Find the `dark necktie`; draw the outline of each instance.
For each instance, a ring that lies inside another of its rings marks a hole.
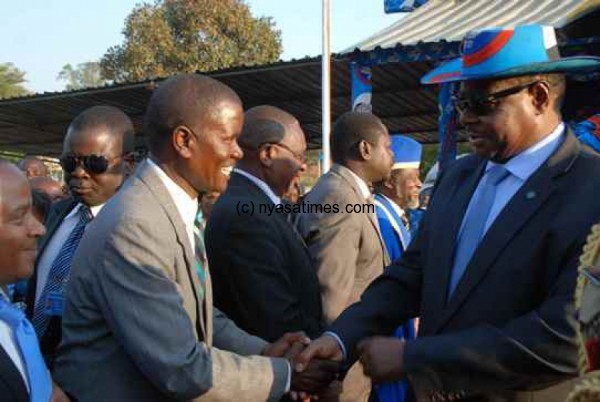
[[[45,332],[51,315],[62,315],[62,304],[64,301],[64,294],[66,285],[69,278],[73,256],[84,233],[86,225],[91,221],[92,215],[89,207],[81,205],[78,213],[79,219],[73,230],[63,245],[53,263],[48,274],[48,278],[44,288],[35,306],[32,321],[34,327],[40,339]],[[61,299],[57,300],[51,299],[57,297],[58,294]],[[58,306],[53,306],[53,304],[61,304]],[[53,312],[50,310],[57,310]]]
[[[9,304],[1,294],[0,297],[0,319],[4,322],[12,329],[19,351],[24,363],[30,390],[30,402],[49,402],[52,391],[52,386],[49,372],[45,364],[39,348],[37,336],[34,329],[21,310]]]

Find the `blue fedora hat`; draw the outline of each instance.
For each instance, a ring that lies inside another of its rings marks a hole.
[[[441,65],[422,77],[421,84],[432,84],[470,80],[503,78],[515,76],[545,73],[580,73],[600,70],[600,57],[582,56],[561,58],[558,49],[555,31],[553,27],[536,24],[519,26],[512,28],[490,28],[468,32],[463,41],[463,56]]]
[[[419,142],[407,136],[395,134],[390,136],[391,140],[391,148],[394,154],[394,164],[391,170],[407,168],[419,168],[421,162],[422,146]]]

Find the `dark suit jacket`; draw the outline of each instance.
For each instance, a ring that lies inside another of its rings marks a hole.
[[[356,359],[355,348],[360,339],[377,334],[388,335],[401,323],[412,317],[421,316],[419,338],[407,343],[403,364],[415,391],[424,400],[442,400],[451,393],[466,395],[482,395],[480,400],[517,400],[516,394],[509,391],[541,388],[575,377],[577,370],[576,338],[570,311],[577,271],[577,262],[590,226],[600,219],[600,203],[597,198],[600,181],[600,157],[582,148],[570,132],[559,148],[528,180],[503,209],[481,242],[449,303],[446,297],[456,237],[468,204],[487,162],[475,156],[460,159],[441,176],[418,234],[401,260],[397,261],[365,291],[360,302],[349,308],[331,327],[340,336],[352,357]]]
[[[70,198],[54,204],[51,209],[46,220],[45,225],[47,232],[39,241],[39,250],[36,260],[34,272],[28,284],[26,299],[26,316],[31,320],[33,316],[34,307],[36,296],[36,290],[38,275],[38,265],[47,246],[64,219],[80,201]],[[40,340],[40,349],[49,368],[52,369],[53,364],[56,351],[62,337],[61,318],[53,315],[50,320],[46,331]]]
[[[29,402],[29,394],[19,371],[3,348],[0,345],[0,399],[3,402]]]
[[[273,203],[264,192],[247,178],[234,172],[231,177],[227,190],[218,200],[213,209],[206,230],[206,246],[213,286],[215,305],[244,330],[270,341],[275,341],[286,332],[303,330],[310,337],[319,336],[324,328],[318,279],[305,243],[284,214],[273,212],[271,216],[259,211],[260,205],[274,207]],[[241,203],[253,204],[256,212],[252,215],[244,214],[239,217],[237,205]]]

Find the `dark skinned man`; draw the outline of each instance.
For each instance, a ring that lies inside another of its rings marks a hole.
[[[438,179],[425,219],[402,259],[396,262],[362,294],[361,300],[343,313],[325,336],[313,342],[299,359],[298,370],[314,356],[351,362],[359,358],[374,383],[407,378],[418,401],[564,401],[578,368],[574,322],[570,315],[579,256],[590,226],[600,219],[600,206],[595,195],[600,184],[600,159],[582,146],[562,122],[560,109],[565,89],[564,73],[599,70],[600,59],[591,57],[559,58],[554,28],[532,25],[507,29],[493,28],[466,34],[463,57],[440,67],[423,78],[423,83],[461,81],[455,103],[476,153],[456,161]],[[396,326],[420,314],[419,338],[407,342],[389,337]]]
[[[281,199],[293,180],[307,168],[304,159],[306,144],[304,134],[296,118],[280,109],[270,106],[259,106],[246,111],[242,133],[238,141],[245,155],[237,163],[226,191],[219,199],[214,207],[207,227],[206,242],[213,283],[215,305],[244,330],[272,342],[288,331],[304,331],[309,337],[317,337],[324,330],[318,279],[307,248],[283,211],[277,212],[277,208],[283,206]],[[240,204],[255,206],[257,213],[238,215],[236,206]]]
[[[0,394],[3,402],[63,402],[68,400],[62,391],[52,384],[49,372],[40,351],[34,329],[21,310],[10,304],[7,298],[7,285],[26,279],[32,274],[37,250],[36,240],[46,232],[43,226],[33,215],[31,196],[31,192],[27,178],[16,166],[0,159],[0,253],[3,257],[0,261]]]
[[[379,229],[369,186],[388,177],[393,163],[393,154],[390,148],[390,139],[387,129],[377,117],[369,113],[349,112],[341,116],[334,125],[331,138],[331,151],[334,164],[329,172],[322,176],[305,198],[303,203],[321,206],[337,206],[338,211],[313,210],[301,214],[298,219],[298,228],[307,244],[318,274],[325,321],[331,323],[348,306],[359,299],[360,295],[372,280],[379,276],[389,261]],[[362,374],[359,366],[355,365],[346,377],[341,401],[363,401],[370,391],[370,383]]]
[[[70,125],[64,140],[63,153],[60,161],[65,173],[65,181],[69,188],[72,197],[54,204],[46,219],[47,234],[42,240],[34,274],[29,284],[26,298],[27,314],[34,326],[40,340],[41,349],[51,370],[58,345],[61,339],[61,320],[64,304],[64,294],[69,275],[72,257],[88,223],[97,215],[109,198],[113,196],[120,187],[131,168],[134,130],[130,119],[119,109],[107,106],[96,106],[86,110],[76,117]]]
[[[18,163],[19,169],[24,172],[28,179],[31,179],[35,177],[48,177],[48,172],[46,167],[42,161],[36,157],[32,156],[27,156]]]
[[[106,205],[84,236],[75,257],[67,294],[63,325],[64,335],[55,369],[57,382],[70,394],[81,401],[164,401],[187,400],[210,401],[276,401],[291,388],[317,390],[333,379],[335,367],[319,364],[308,368],[309,375],[293,375],[285,358],[266,356],[283,356],[295,342],[306,342],[305,335],[297,333],[287,334],[273,344],[245,333],[213,306],[209,271],[196,274],[194,224],[198,207],[197,197],[202,192],[225,191],[233,164],[243,156],[237,142],[243,124],[243,109],[238,96],[228,87],[210,78],[192,74],[174,77],[160,84],[151,97],[146,114],[144,131],[148,138],[150,156],[127,181],[123,187]]]

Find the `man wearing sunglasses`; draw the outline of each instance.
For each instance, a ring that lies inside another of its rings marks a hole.
[[[66,285],[69,279],[72,258],[87,225],[99,212],[108,199],[116,193],[132,168],[132,156],[134,140],[134,130],[131,120],[119,109],[108,106],[95,106],[84,111],[73,120],[68,128],[63,147],[63,154],[60,159],[65,175],[65,180],[72,197],[56,203],[50,211],[46,220],[47,233],[42,239],[34,274],[28,286],[26,301],[27,313],[33,324],[40,341],[41,349],[49,367],[52,368],[57,347],[61,339],[61,322],[64,304]]]
[[[270,341],[276,340],[286,332],[302,330],[311,338],[320,335],[323,329],[320,293],[318,280],[305,244],[283,211],[277,212],[276,208],[283,206],[281,198],[291,184],[306,168],[304,157],[306,146],[304,134],[296,118],[280,109],[270,106],[258,106],[246,112],[242,133],[238,141],[245,155],[236,165],[226,191],[219,199],[214,207],[206,232],[206,243],[213,282],[215,304],[243,329]],[[240,204],[256,207],[256,213],[238,215],[236,206]]]
[[[359,358],[374,383],[407,378],[412,392],[419,401],[564,401],[570,389],[570,379],[577,375],[577,354],[574,321],[570,315],[578,261],[589,227],[600,219],[600,204],[596,198],[600,183],[600,157],[581,146],[562,121],[560,109],[565,89],[564,74],[600,70],[600,58],[588,57],[559,58],[554,28],[531,24],[514,28],[491,28],[467,34],[463,57],[432,71],[421,80],[425,83],[460,82],[456,106],[476,153],[456,161],[439,176],[425,218],[417,234],[400,260],[395,261],[363,294],[360,302],[346,310],[325,335],[311,344],[299,359],[301,366],[315,356],[352,362]],[[403,341],[388,337],[396,326],[420,314],[419,338]]]

